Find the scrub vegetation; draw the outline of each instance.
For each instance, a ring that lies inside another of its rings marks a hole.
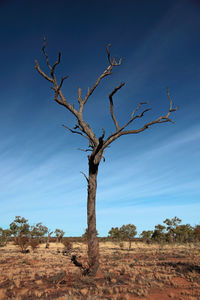
[[[100,246],[100,261],[101,267],[95,277],[89,276],[89,269],[87,257],[87,246],[86,241],[88,237],[87,228],[81,237],[65,237],[62,229],[55,229],[54,233],[40,222],[33,226],[23,217],[17,216],[7,229],[0,229],[0,266],[1,270],[0,277],[0,299],[17,299],[21,300],[30,299],[115,299],[152,299],[200,299],[200,225],[192,226],[188,224],[181,224],[181,219],[176,217],[164,220],[162,224],[157,224],[153,230],[145,230],[136,238],[137,231],[134,223],[110,228],[107,237],[100,237],[97,231],[96,235]]]
[[[181,219],[176,217],[164,220],[162,224],[156,225],[154,230],[145,230],[136,238],[137,231],[134,223],[110,228],[107,237],[100,237],[96,234],[100,247],[100,261],[101,267],[94,278],[89,275],[89,269],[87,257],[87,246],[86,241],[88,237],[87,228],[81,237],[65,237],[62,229],[55,229],[54,233],[40,222],[33,226],[23,217],[17,216],[7,229],[0,229],[0,266],[1,270],[0,277],[0,299],[17,299],[21,300],[30,299],[112,299],[116,300],[121,299],[184,299],[200,299],[200,225],[192,226],[188,224],[181,224]]]

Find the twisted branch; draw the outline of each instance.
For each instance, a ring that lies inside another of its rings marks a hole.
[[[110,51],[109,47],[110,49],[111,44],[108,44],[106,48],[108,59],[109,62],[111,66],[120,66],[123,59],[121,57],[118,62],[118,64],[116,61],[117,57],[114,57],[113,60],[111,58]]]
[[[105,141],[103,146],[103,150],[115,140],[121,136],[123,135],[130,134],[136,134],[141,132],[145,130],[151,126],[152,125],[162,123],[170,122],[175,123],[169,117],[170,113],[175,111],[179,108],[177,106],[173,108],[172,107],[172,100],[169,93],[169,89],[167,87],[167,93],[170,103],[170,107],[166,115],[158,118],[157,119],[145,124],[144,126],[138,129],[132,130],[124,130],[129,124],[137,118],[139,118],[143,117],[145,112],[149,111],[152,108],[148,108],[146,109],[139,115],[134,116],[135,113],[142,105],[148,103],[146,102],[141,102],[131,115],[131,119],[115,133],[110,135]]]
[[[151,125],[156,124],[168,122],[170,122],[175,123],[169,117],[170,113],[175,111],[179,108],[177,106],[174,108],[172,108],[172,100],[169,93],[169,89],[167,87],[167,91],[168,97],[170,101],[170,106],[169,110],[165,116],[162,116],[158,118],[157,119],[145,124],[143,127],[137,130],[129,130],[122,132],[122,134],[126,134],[137,133],[141,132],[150,127]],[[143,116],[145,111],[146,111],[150,110],[148,109],[144,111],[143,111],[141,115],[139,116],[137,116],[134,118]]]
[[[115,126],[116,132],[112,134],[104,141],[105,134],[105,130],[103,129],[102,137],[101,135],[98,139],[90,127],[83,119],[83,108],[86,103],[96,88],[100,83],[103,78],[111,74],[113,67],[121,65],[122,59],[117,60],[117,57],[111,58],[110,49],[110,43],[106,48],[109,65],[105,71],[98,77],[92,88],[88,88],[87,94],[83,100],[81,88],[78,89],[78,93],[79,111],[76,110],[73,105],[70,104],[64,96],[61,90],[64,80],[68,78],[68,75],[61,78],[60,84],[58,84],[55,75],[55,69],[58,64],[60,64],[61,58],[61,54],[59,51],[57,61],[51,66],[49,62],[49,58],[46,52],[46,40],[44,37],[44,41],[42,51],[45,57],[46,63],[50,71],[50,76],[48,75],[41,69],[37,60],[35,62],[35,67],[39,74],[43,76],[47,80],[53,84],[53,89],[55,93],[54,97],[55,101],[62,105],[66,108],[73,113],[77,120],[78,125],[77,125],[72,129],[65,125],[62,125],[71,132],[81,135],[89,140],[89,145],[93,151],[92,155],[102,156],[103,152],[111,143],[122,135],[139,133],[145,130],[154,124],[169,122],[173,122],[169,117],[172,112],[176,111],[178,107],[173,107],[172,99],[170,96],[169,90],[167,87],[167,94],[169,99],[170,105],[169,109],[166,115],[160,117],[146,124],[142,127],[138,129],[134,130],[125,130],[127,126],[131,124],[134,120],[138,118],[142,118],[146,112],[148,112],[151,108],[144,109],[141,113],[136,115],[136,112],[145,104],[148,102],[141,102],[132,113],[129,121],[121,127],[119,125],[115,116],[114,111],[113,97],[117,91],[123,87],[125,83],[123,82],[118,86],[109,94],[110,108],[110,113]],[[90,151],[88,149],[83,151]],[[79,129],[80,131],[75,130]]]
[[[88,89],[87,94],[83,102],[83,106],[87,101],[88,99],[92,94],[96,88],[100,83],[103,78],[111,74],[112,70],[114,66],[118,66],[121,65],[122,60],[121,58],[117,64],[116,60],[116,56],[112,61],[111,59],[109,47],[110,47],[110,43],[106,48],[109,64],[109,65],[105,71],[100,75],[90,90],[89,86]]]
[[[75,133],[81,135],[86,138],[88,139],[88,137],[81,132],[74,130],[67,126],[63,124],[62,126],[69,130],[70,132]]]
[[[115,88],[109,96],[110,104],[110,110],[111,116],[113,120],[115,125],[116,131],[119,131],[120,129],[120,128],[116,119],[115,114],[114,116],[113,105],[113,101],[112,97],[118,90],[122,88],[125,84],[123,81],[120,85]]]

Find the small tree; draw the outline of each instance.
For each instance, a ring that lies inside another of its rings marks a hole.
[[[16,216],[14,220],[10,225],[10,230],[12,235],[15,237],[19,236],[20,234],[23,235],[27,235],[31,232],[29,232],[30,225],[28,224],[28,220],[23,217],[17,216]]]
[[[15,236],[14,237],[15,243],[20,247],[22,252],[26,252],[26,250],[29,244],[30,232],[30,225],[28,224],[28,220],[23,217],[17,216],[16,216],[14,220],[10,225],[10,229],[11,235]]]
[[[129,224],[121,226],[120,231],[121,235],[123,239],[128,239],[129,243],[129,251],[131,248],[131,244],[133,239],[136,235],[137,234],[136,227],[136,226],[132,224]]]
[[[175,238],[176,242],[183,243],[189,242],[193,242],[195,236],[193,227],[189,224],[184,224],[186,225],[181,225],[177,226],[175,232],[176,236]]]
[[[156,225],[152,235],[152,240],[156,241],[154,242],[162,243],[166,242],[166,232],[165,234],[166,227],[160,224]]]
[[[61,241],[63,237],[65,232],[64,231],[60,229],[56,229],[54,232],[56,236],[56,243],[61,242]]]
[[[194,228],[194,236],[196,241],[200,241],[200,225],[196,225]]]
[[[48,228],[46,226],[42,225],[42,223],[40,222],[35,225],[30,227],[30,234],[32,238],[36,238],[40,239],[40,238],[45,236],[47,233],[48,232]]]
[[[8,238],[11,234],[10,230],[9,229],[5,229],[5,230],[0,227],[0,247],[2,247],[6,246],[8,239]]]
[[[140,235],[141,239],[142,237],[143,242],[148,243],[150,243],[152,237],[153,231],[149,230],[150,231],[142,231],[142,233]]]
[[[114,241],[118,242],[120,241],[122,237],[120,229],[117,227],[112,227],[108,233],[108,237]]]
[[[168,226],[166,228],[167,232],[166,237],[168,242],[175,242],[176,238],[176,231],[178,226],[182,221],[182,220],[175,216],[175,217],[171,219],[167,219],[162,223],[164,223]]]
[[[33,251],[39,246],[39,243],[41,243],[41,238],[45,236],[44,235],[48,232],[48,228],[46,226],[42,225],[42,223],[40,222],[38,223],[37,224],[30,227],[30,239],[29,243]]]
[[[126,84],[123,82],[114,88],[109,95],[110,113],[112,119],[116,130],[106,138],[106,133],[104,128],[102,128],[102,134],[99,138],[89,124],[85,121],[83,113],[86,104],[91,96],[102,80],[102,79],[111,75],[114,68],[121,65],[122,60],[120,58],[118,62],[116,57],[111,58],[110,49],[110,45],[107,46],[108,67],[105,70],[97,79],[90,89],[89,86],[85,97],[83,96],[81,88],[78,89],[78,109],[76,109],[64,95],[62,91],[62,85],[67,76],[64,76],[59,82],[55,74],[55,69],[60,64],[61,56],[59,52],[57,61],[52,66],[49,62],[49,58],[46,52],[46,41],[44,38],[44,43],[42,50],[45,57],[47,66],[50,71],[50,74],[46,74],[41,68],[37,60],[35,67],[38,72],[48,81],[53,85],[52,88],[54,91],[54,98],[57,103],[67,109],[76,118],[76,123],[73,129],[69,128],[68,126],[64,125],[66,129],[73,133],[83,137],[88,140],[89,144],[88,149],[85,149],[86,152],[90,151],[91,152],[88,158],[89,173],[87,177],[83,172],[88,184],[87,208],[88,240],[89,275],[95,276],[99,266],[99,243],[96,234],[96,201],[97,179],[99,165],[102,159],[104,160],[104,152],[114,141],[122,136],[130,134],[138,134],[146,130],[153,125],[169,122],[173,122],[169,117],[171,113],[177,110],[177,107],[173,108],[171,99],[168,88],[167,92],[170,103],[169,111],[164,115],[145,124],[137,129],[127,129],[135,120],[143,117],[146,112],[150,111],[150,108],[143,109],[140,114],[138,111],[148,102],[141,102],[131,114],[129,120],[122,125],[118,123],[114,110],[113,101],[113,96]],[[94,111],[94,118],[96,113],[99,113]]]

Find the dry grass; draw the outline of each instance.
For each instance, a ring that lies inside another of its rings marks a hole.
[[[33,252],[30,247],[30,253],[22,254],[16,246],[10,243],[5,247],[0,249],[0,300],[14,299],[16,300],[41,299],[58,299],[62,300],[71,299],[124,299],[143,299],[154,300],[179,299],[183,300],[194,299],[200,299],[200,247],[193,245],[147,245],[143,243],[133,243],[130,251],[128,251],[129,243],[123,242],[123,249],[120,248],[119,244],[108,242],[100,243],[101,263],[101,269],[94,279],[82,276],[80,270],[72,264],[70,256],[61,255],[65,245],[58,243],[50,243],[49,249],[45,249],[45,244],[42,244]],[[73,243],[72,254],[76,254],[83,265],[87,265],[87,245],[80,243]]]

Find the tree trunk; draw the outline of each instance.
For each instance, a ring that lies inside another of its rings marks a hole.
[[[89,169],[88,188],[87,209],[87,213],[88,235],[88,248],[89,270],[89,275],[91,276],[95,276],[99,267],[99,243],[97,238],[96,223],[96,207],[95,209],[96,200],[97,178],[99,162],[97,163],[94,162],[94,156],[90,155],[92,156],[89,156]]]
[[[129,252],[131,248],[132,241],[133,240],[129,239]]]

